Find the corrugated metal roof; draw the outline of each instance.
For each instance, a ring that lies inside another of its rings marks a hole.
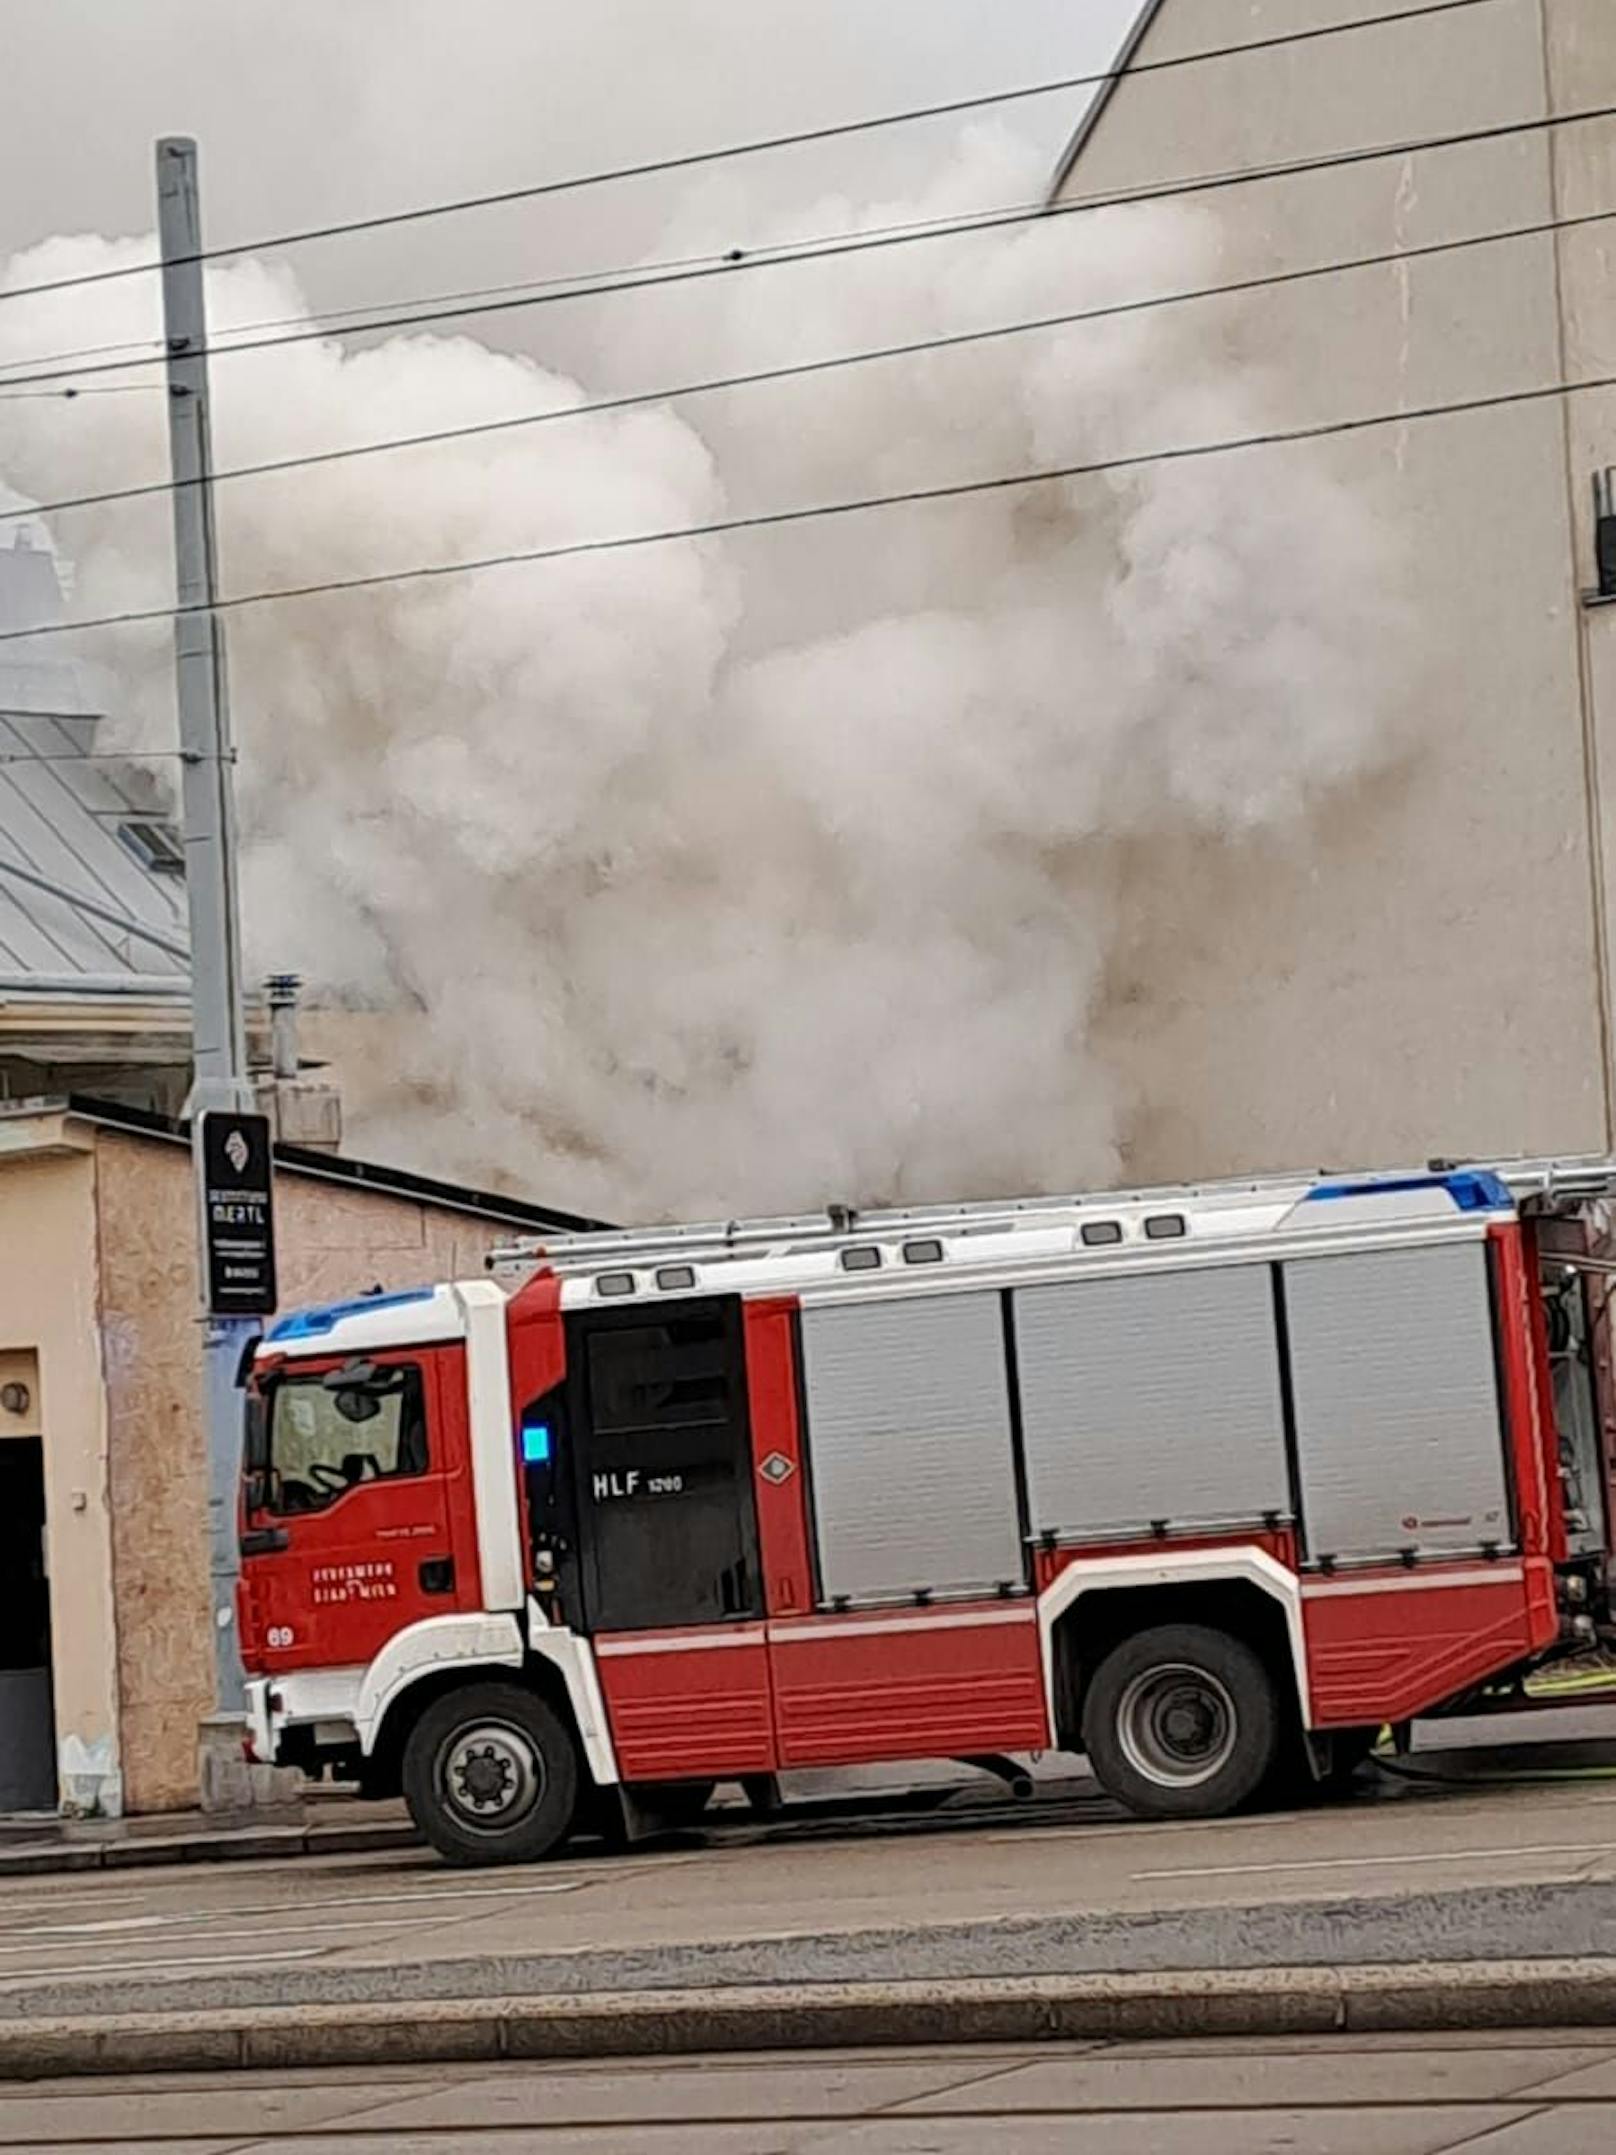
[[[0,647],[0,976],[50,983],[52,993],[105,995],[109,982],[185,985],[186,915],[183,876],[153,870],[124,834],[127,825],[166,817],[158,789],[137,766],[84,751],[98,749],[99,720],[88,711],[80,669],[51,646],[38,647],[46,656],[23,655],[27,646]],[[22,628],[60,617],[62,598],[52,557],[24,540],[0,550],[0,628]]]

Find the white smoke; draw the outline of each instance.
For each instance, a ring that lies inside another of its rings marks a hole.
[[[355,1149],[616,1216],[1072,1186],[1117,1172],[1121,1102],[1089,1037],[1130,912],[1112,868],[1118,840],[1228,845],[1304,836],[1309,818],[1396,747],[1394,569],[1365,515],[1307,451],[1183,462],[750,535],[653,547],[239,611],[229,629],[252,963],[301,972],[355,1018],[341,1069]],[[1228,354],[1226,310],[1169,308],[702,399],[574,420],[221,487],[218,510],[227,590],[307,583],[1257,433],[1265,389]],[[1139,208],[709,281],[598,313],[601,378],[655,386],[1215,282],[1217,228],[1181,212]],[[215,362],[215,451],[219,467],[583,402],[592,389],[465,337],[410,334],[355,350],[324,340]],[[36,501],[165,473],[161,394],[0,403],[0,477]],[[924,201],[814,204],[761,235],[721,189],[702,195],[666,235],[667,255],[872,226],[1036,195],[1040,176],[1007,141],[980,133]],[[86,614],[162,605],[169,592],[167,505],[161,500],[62,516],[53,527]],[[148,279],[0,309],[0,363],[156,331]],[[167,633],[126,631],[96,646],[115,704],[143,743],[170,725]],[[289,271],[245,261],[210,277],[213,332],[304,312]],[[54,240],[10,265],[19,285],[138,259],[148,243]],[[1161,1085],[1193,1116],[1193,1073],[1169,1071]]]

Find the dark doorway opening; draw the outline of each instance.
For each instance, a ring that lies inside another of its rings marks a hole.
[[[0,1811],[54,1810],[57,1800],[48,1577],[45,1556],[45,1505],[43,1443],[38,1437],[0,1439]]]

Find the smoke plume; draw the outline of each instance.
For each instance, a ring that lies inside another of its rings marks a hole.
[[[1365,514],[1305,450],[1208,458],[766,531],[245,609],[228,617],[251,963],[305,974],[331,1011],[354,1149],[618,1217],[1031,1190],[1113,1178],[1128,1112],[1092,1042],[1112,958],[1146,892],[1112,874],[1117,846],[1304,843],[1309,820],[1393,753],[1398,713],[1367,657],[1395,636],[1394,570]],[[1231,347],[1226,309],[1168,308],[747,390],[572,420],[220,487],[224,587],[254,591],[1242,436],[1262,429],[1266,387]],[[215,361],[215,450],[219,467],[582,403],[603,383],[653,386],[1170,291],[1217,278],[1216,225],[1144,206],[798,268],[753,269],[593,313],[596,357],[578,381],[545,366],[543,314],[526,329],[536,356],[495,351],[465,334],[318,341]],[[0,401],[0,478],[35,501],[164,475],[163,396]],[[922,201],[818,201],[761,233],[721,187],[690,200],[664,238],[669,257],[874,226],[1036,196],[1041,176],[1007,140],[980,133]],[[163,604],[172,587],[162,499],[60,516],[50,530],[85,615]],[[0,362],[156,332],[150,279],[0,310]],[[172,733],[167,631],[85,639],[123,739],[147,747]],[[214,334],[307,311],[289,269],[245,260],[210,276]],[[19,285],[138,260],[150,242],[56,239],[9,265]],[[1160,1081],[1193,1110],[1193,1072]]]

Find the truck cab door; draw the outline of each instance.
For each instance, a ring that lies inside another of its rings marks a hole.
[[[481,1605],[468,1439],[464,1348],[435,1346],[415,1353],[379,1354],[360,1363],[329,1359],[290,1361],[260,1380],[243,1510],[242,1571],[243,1643],[267,1673],[366,1665],[395,1633],[421,1619]]]
[[[741,1621],[763,1617],[738,1303],[715,1298],[569,1317],[568,1355],[575,1500],[580,1524],[583,1596],[589,1627],[596,1632]]]
[[[575,1585],[569,1617],[592,1635],[621,1772],[628,1782],[723,1777],[773,1770],[773,1720],[751,1459],[745,1360],[739,1298],[692,1298],[567,1314],[567,1379],[544,1426],[556,1474],[566,1478],[577,1543],[565,1568]]]

